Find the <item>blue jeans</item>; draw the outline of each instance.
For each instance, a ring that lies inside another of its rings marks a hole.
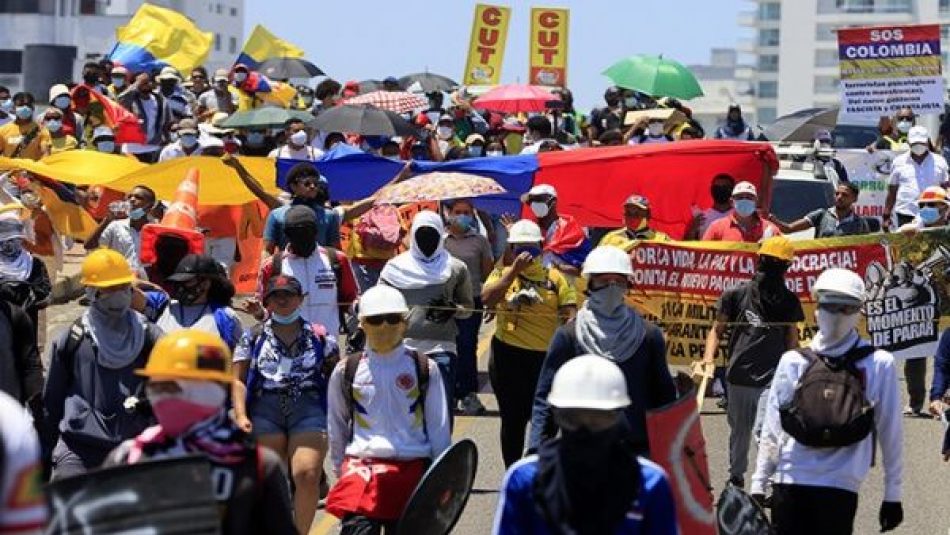
[[[455,387],[455,399],[460,399],[477,390],[477,379],[478,375],[477,366],[477,352],[478,336],[483,315],[479,312],[475,312],[468,318],[455,320],[458,328],[458,334],[456,340],[458,354]],[[480,298],[474,297],[474,309],[481,309],[482,305]]]
[[[426,355],[430,358],[435,361],[439,369],[443,384],[449,418],[450,429],[452,429],[454,424],[454,395],[456,375],[455,371],[456,367],[455,363],[456,355],[450,352],[442,351],[444,352],[431,352]]]

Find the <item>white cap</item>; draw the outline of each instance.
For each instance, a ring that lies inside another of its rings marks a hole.
[[[362,318],[364,317],[391,314],[407,314],[409,311],[405,298],[399,290],[385,285],[377,285],[364,292],[360,298],[359,303],[358,317]]]
[[[831,304],[862,305],[865,297],[865,283],[859,275],[852,271],[840,268],[832,268],[826,270],[819,275],[812,289],[813,296],[819,304],[825,303]]]
[[[540,228],[535,222],[523,219],[514,223],[509,229],[507,242],[513,244],[535,244],[543,242],[543,239]]]
[[[631,260],[627,253],[615,246],[606,245],[597,247],[592,250],[584,261],[582,275],[586,276],[596,274],[621,274],[629,276],[633,274]]]
[[[547,400],[552,406],[563,409],[570,408],[602,410],[616,410],[630,405],[626,382],[622,371],[616,364],[604,357],[587,354],[569,360],[556,372]]]
[[[111,76],[115,76],[119,75],[128,76],[128,69],[121,65],[114,65],[110,73]]]
[[[210,135],[201,135],[198,140],[199,144],[202,149],[215,148],[224,148],[224,144],[223,140],[217,137]]]
[[[175,80],[180,82],[181,78],[175,68],[170,66],[166,66],[161,70],[160,74],[155,78],[158,80]]]
[[[733,197],[740,194],[749,194],[753,195],[757,197],[757,190],[755,186],[751,183],[747,181],[741,181],[735,185],[732,191],[732,195]]]
[[[114,137],[114,133],[112,129],[107,126],[97,126],[93,131],[93,140],[97,139],[101,137]]]
[[[918,125],[914,126],[909,130],[907,139],[909,144],[922,143],[929,143],[929,132],[926,127]]]
[[[59,96],[66,95],[68,96],[70,94],[69,90],[67,86],[63,84],[56,84],[51,87],[49,91],[49,101],[51,104],[53,100]]]
[[[557,197],[557,193],[556,189],[552,186],[548,184],[541,184],[533,187],[525,194],[521,197],[524,202],[528,197],[543,196],[548,196],[556,198]]]

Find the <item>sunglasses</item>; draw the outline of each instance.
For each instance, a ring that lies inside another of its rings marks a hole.
[[[939,209],[947,205],[943,204],[945,203],[923,203],[918,206],[922,207],[930,207]]]
[[[396,325],[404,321],[404,315],[395,313],[393,314],[388,314],[372,316],[369,316],[362,318],[367,324],[374,326],[379,326],[385,323],[391,325]]]
[[[830,303],[818,304],[818,308],[826,312],[837,314],[851,315],[860,311],[861,307],[857,305],[853,305]]]

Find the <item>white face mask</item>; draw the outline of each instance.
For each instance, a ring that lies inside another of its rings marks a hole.
[[[302,130],[296,132],[290,136],[290,142],[295,145],[302,146],[306,144],[307,140],[307,133]]]
[[[650,123],[648,126],[649,134],[654,137],[658,137],[664,133],[663,123]]]
[[[910,149],[914,155],[921,156],[929,152],[929,146],[922,144],[913,144]]]
[[[439,126],[437,129],[437,134],[440,139],[446,140],[451,139],[454,133],[454,129],[452,127],[444,126]]]
[[[537,218],[542,218],[548,215],[550,209],[549,205],[545,202],[530,202],[530,208]]]
[[[849,333],[857,327],[860,315],[859,313],[851,314],[838,314],[826,311],[818,308],[815,313],[819,330],[822,336],[822,341],[828,345],[832,345],[844,339]]]
[[[503,152],[501,151],[486,151],[486,156],[489,157],[496,157],[503,156]]]
[[[910,129],[912,125],[912,121],[908,121],[904,120],[906,121],[900,121],[897,123],[897,127],[900,132],[906,134]]]

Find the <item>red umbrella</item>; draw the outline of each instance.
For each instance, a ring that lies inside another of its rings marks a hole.
[[[496,87],[474,101],[473,107],[508,113],[533,112],[543,112],[547,107],[547,103],[558,98],[547,89],[537,86],[522,84],[509,84]]]
[[[363,104],[367,104],[398,113],[403,113],[422,108],[428,107],[429,103],[427,99],[418,95],[412,93],[397,91],[385,91],[381,90],[360,95],[346,100],[346,104],[358,105]]]

